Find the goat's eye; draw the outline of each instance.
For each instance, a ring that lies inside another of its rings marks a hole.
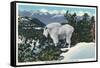
[[[44,28],[47,29],[47,27]]]

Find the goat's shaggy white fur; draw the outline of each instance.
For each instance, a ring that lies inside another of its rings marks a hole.
[[[66,39],[66,41],[65,46],[67,42],[68,44],[68,48],[70,48],[70,46],[72,34],[74,30],[74,28],[70,25],[68,24],[62,25],[59,23],[52,23],[48,24],[44,30],[43,35],[46,37],[48,37],[48,33],[49,34],[55,45],[56,47],[60,39]]]

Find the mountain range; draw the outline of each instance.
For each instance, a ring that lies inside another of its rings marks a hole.
[[[23,17],[27,16],[25,17],[36,18],[38,19],[45,24],[48,24],[53,22],[57,22],[62,23],[63,22],[67,22],[67,21],[64,16],[63,14],[51,14],[48,12],[42,13],[44,12],[36,11],[33,12],[29,11],[31,12],[27,11],[19,11],[19,16]]]
[[[28,17],[33,19],[34,18],[38,19],[40,21],[46,25],[50,23],[56,22],[61,23],[68,23],[68,21],[65,17],[64,14],[56,13],[50,14],[52,13],[46,12],[42,12],[38,10],[36,11],[19,11],[19,16],[24,17]],[[83,16],[76,16],[75,20],[76,18],[76,22],[77,22],[83,19]]]

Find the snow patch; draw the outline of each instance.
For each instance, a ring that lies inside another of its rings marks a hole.
[[[94,58],[95,60],[95,53],[96,49],[95,51],[96,46],[94,42],[86,43],[87,42],[83,42],[76,44],[74,47],[70,48],[68,52],[60,54],[62,55],[59,55],[64,57],[61,61],[75,60],[82,59],[87,59]]]

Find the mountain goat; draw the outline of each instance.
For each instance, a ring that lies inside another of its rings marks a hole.
[[[55,44],[56,47],[60,39],[61,40],[66,39],[66,43],[65,41],[64,46],[68,43],[68,48],[70,48],[71,40],[72,32],[73,34],[74,28],[70,25],[68,24],[62,25],[59,23],[52,23],[48,24],[44,29],[43,34],[45,37],[48,37],[48,33],[50,35],[51,39],[52,39],[54,44]]]

